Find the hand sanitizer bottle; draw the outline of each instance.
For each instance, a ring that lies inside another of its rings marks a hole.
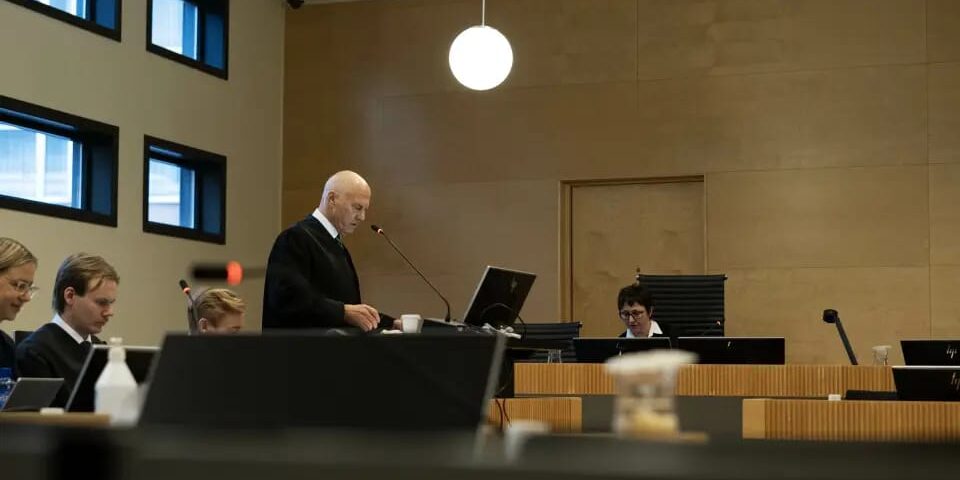
[[[125,361],[125,351],[121,344],[123,339],[111,338],[107,364],[100,375],[95,385],[95,412],[101,414],[108,414],[111,418],[111,424],[115,426],[135,426],[139,413],[138,386]]]

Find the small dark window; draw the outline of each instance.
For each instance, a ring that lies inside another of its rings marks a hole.
[[[113,126],[2,96],[0,96],[0,208],[15,210],[112,226],[117,224],[117,194],[118,128]]]
[[[9,2],[17,4],[46,15],[118,41],[121,39],[121,0],[8,0]]]
[[[144,140],[144,194],[143,231],[148,232],[221,244],[225,243],[225,178],[226,160],[223,156],[152,137],[146,136]]]
[[[228,0],[148,0],[147,50],[167,58],[201,70],[225,79],[227,78],[228,15]]]

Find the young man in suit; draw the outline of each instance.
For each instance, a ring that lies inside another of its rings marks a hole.
[[[221,288],[212,288],[204,291],[198,296],[194,302],[197,317],[197,325],[191,325],[191,332],[199,334],[235,334],[240,332],[244,326],[246,305],[240,297],[230,290]]]
[[[113,315],[113,306],[116,300],[119,278],[114,268],[101,257],[82,253],[69,256],[58,269],[53,291],[53,305],[55,312],[52,321],[42,326],[18,345],[16,350],[17,373],[25,377],[64,378],[64,383],[52,406],[65,407],[92,343],[104,343],[96,337]]]
[[[364,332],[393,326],[392,319],[381,315],[374,307],[362,303],[358,278],[351,256],[342,241],[342,235],[352,233],[364,220],[371,201],[371,188],[361,176],[351,171],[340,171],[327,180],[319,206],[312,214],[280,233],[273,246],[268,261],[265,282],[262,324],[263,328],[324,328],[355,327]]]
[[[619,293],[617,302],[620,318],[627,328],[619,337],[630,338],[640,338],[663,337],[668,336],[657,322],[651,319],[654,309],[652,296],[649,291],[636,284],[632,284],[621,289]]]

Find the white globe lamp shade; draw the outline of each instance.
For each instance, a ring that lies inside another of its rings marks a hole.
[[[494,28],[485,25],[471,27],[463,31],[454,39],[449,52],[449,64],[454,77],[464,86],[473,90],[488,90],[494,88],[502,83],[510,73],[513,62],[513,53],[509,42],[504,35]]]

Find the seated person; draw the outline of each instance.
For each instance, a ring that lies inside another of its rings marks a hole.
[[[618,302],[619,316],[628,329],[618,337],[633,338],[667,337],[668,336],[657,322],[651,319],[654,311],[652,296],[649,291],[637,284],[632,284],[621,289],[618,295]]]
[[[191,329],[191,333],[208,334],[233,334],[239,332],[244,326],[245,302],[233,292],[227,289],[215,288],[205,291],[195,299],[195,308],[197,319],[197,325]]]
[[[9,238],[0,238],[0,322],[8,320],[13,321],[23,306],[31,300],[36,290],[33,283],[38,261],[36,257],[23,245],[17,241]],[[9,368],[15,372],[15,347],[14,340],[6,333],[0,330],[0,368]]]
[[[16,349],[16,363],[19,374],[28,377],[63,378],[65,382],[51,406],[64,407],[76,382],[92,343],[104,343],[96,336],[113,315],[113,305],[116,301],[119,278],[115,269],[101,257],[82,253],[70,256],[61,265],[56,276],[53,292],[53,306],[56,313],[51,322],[44,325],[20,343]]]

